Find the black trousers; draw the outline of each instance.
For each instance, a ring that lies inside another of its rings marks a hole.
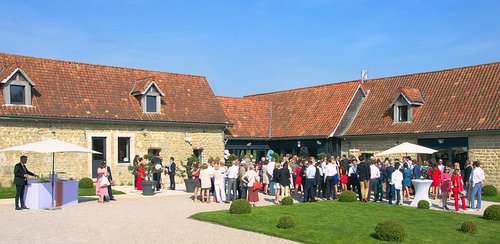
[[[156,184],[156,190],[159,191],[161,187],[161,173],[153,173],[153,180],[157,182],[155,182]]]
[[[115,199],[114,198],[112,193],[112,189],[111,185],[109,185],[107,186],[109,198],[108,201],[111,200]]]
[[[170,190],[175,190],[175,180],[174,176],[175,178],[175,173],[169,173],[170,183]]]
[[[377,201],[378,191],[378,179],[370,179],[369,188],[368,199],[366,200],[370,200],[370,196],[373,191],[374,200],[375,202]]]
[[[21,207],[25,207],[24,197],[25,185],[16,185],[16,190],[15,207],[17,208]]]
[[[304,198],[304,202],[314,201],[314,179],[306,179],[305,185]]]
[[[336,193],[335,195],[334,180],[334,176],[327,176],[326,179],[326,196],[327,200],[330,200],[331,197],[335,199]]]

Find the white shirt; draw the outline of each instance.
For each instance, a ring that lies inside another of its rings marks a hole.
[[[485,177],[484,172],[482,168],[476,167],[478,168],[474,168],[472,173],[473,177],[472,179],[473,183],[473,184],[482,183],[485,179]]]
[[[394,188],[397,189],[401,190],[402,188],[403,175],[400,170],[396,170],[392,173],[391,182],[390,184],[392,184],[396,187]]]
[[[380,171],[378,167],[374,164],[373,164],[371,165],[370,166],[371,175],[370,179],[375,179],[380,178]]]
[[[251,187],[253,187],[254,182],[257,180],[259,180],[259,177],[257,173],[253,170],[248,170],[243,177],[247,179],[248,180],[248,184],[246,185],[250,188]]]
[[[275,166],[275,162],[270,161],[267,165],[267,173],[272,176],[273,174],[273,173]]]
[[[211,164],[207,169],[211,177],[215,176],[214,175],[215,170],[213,166],[212,168]]]
[[[357,168],[356,166],[356,171],[354,170],[354,166],[350,166],[349,169],[348,173],[348,177],[349,177],[353,174],[356,174],[357,172]]]
[[[333,164],[330,163],[325,166],[325,177],[333,176],[338,173],[337,170],[336,166]]]
[[[238,176],[239,171],[239,167],[235,165],[233,165],[228,169],[227,174],[228,178],[232,179],[236,179]]]
[[[214,169],[214,181],[222,182],[224,180],[225,172],[225,168],[223,167],[221,167],[217,170]]]

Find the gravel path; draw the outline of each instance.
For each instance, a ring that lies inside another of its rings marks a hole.
[[[120,189],[130,194],[116,196],[117,201],[100,205],[96,201],[96,197],[80,198],[85,201],[77,205],[65,207],[61,210],[50,211],[42,210],[32,210],[14,211],[14,203],[9,203],[4,199],[0,204],[0,243],[86,243],[104,241],[110,243],[250,243],[293,243],[286,240],[255,233],[234,229],[190,219],[188,217],[197,212],[229,209],[229,204],[196,204],[191,201],[190,195],[180,191],[165,191],[152,197],[142,196],[131,189]],[[270,203],[262,201],[262,206]]]

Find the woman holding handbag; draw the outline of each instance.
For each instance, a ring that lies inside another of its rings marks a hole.
[[[259,177],[253,165],[250,165],[248,170],[242,178],[242,181],[246,183],[248,188],[248,201],[255,207],[257,202],[259,201],[258,190],[261,186],[259,181]]]
[[[96,195],[100,196],[99,197],[99,203],[104,203],[104,197],[109,195],[108,194],[108,186],[110,183],[107,177],[108,175],[106,168],[106,163],[102,162],[99,166],[97,170]]]

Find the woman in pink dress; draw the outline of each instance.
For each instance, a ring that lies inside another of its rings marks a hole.
[[[107,177],[108,175],[106,168],[106,163],[104,162],[102,162],[97,170],[97,174],[96,191],[96,195],[100,196],[99,197],[99,203],[104,203],[104,197],[109,195],[108,192],[108,187],[106,186],[101,187],[101,182],[103,178],[103,177]]]
[[[448,197],[451,190],[451,182],[450,169],[449,167],[445,167],[444,171],[441,175],[440,179],[441,183],[442,199],[442,209],[445,210],[450,210],[447,206]]]
[[[142,182],[145,177],[145,172],[143,159],[144,158],[140,157],[138,159],[138,164],[140,167],[137,174],[137,182],[136,189],[138,190],[142,190]]]

